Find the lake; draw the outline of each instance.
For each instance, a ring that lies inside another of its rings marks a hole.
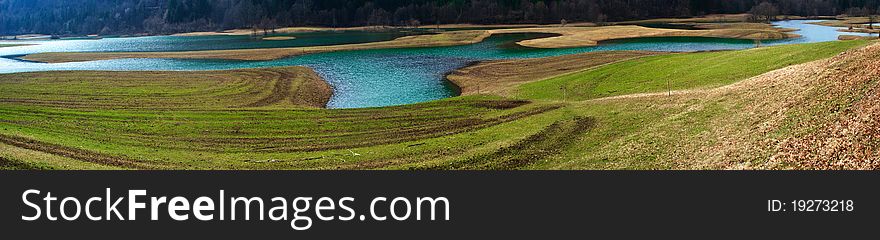
[[[292,47],[384,41],[407,35],[424,33],[419,31],[409,32],[360,32],[350,31],[289,34],[297,39],[277,41],[258,40],[245,36],[200,36],[196,37],[168,36],[125,38],[108,38],[97,40],[66,40],[26,41],[38,45],[0,48],[0,73],[65,70],[215,70],[300,65],[313,68],[333,86],[335,93],[328,104],[328,108],[360,108],[408,104],[447,98],[458,94],[456,88],[443,78],[445,74],[475,61],[505,59],[546,57],[598,51],[627,50],[670,51],[676,52],[743,49],[755,47],[754,41],[710,38],[676,37],[630,39],[603,42],[600,46],[562,49],[541,49],[518,47],[510,43],[539,36],[535,34],[510,34],[493,36],[482,42],[464,46],[345,51],[315,54],[268,61],[145,59],[124,59],[56,64],[36,63],[17,60],[10,56],[44,52],[123,51],[175,51],[250,48]],[[867,36],[867,34],[838,32],[836,28],[809,24],[804,20],[774,22],[779,27],[800,29],[794,33],[804,36],[796,39],[764,41],[762,45],[771,45],[833,41],[841,34]]]

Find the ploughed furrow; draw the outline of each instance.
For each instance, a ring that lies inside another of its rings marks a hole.
[[[293,79],[297,76],[292,74],[282,73],[272,71],[269,73],[273,73],[273,76],[270,77],[272,82],[274,82],[274,86],[271,91],[269,95],[255,102],[248,104],[243,105],[240,107],[262,107],[272,105],[277,103],[289,97]],[[264,79],[264,81],[270,81],[270,79]]]
[[[327,136],[303,135],[296,137],[240,137],[236,138],[212,137],[201,137],[171,140],[177,142],[185,142],[190,143],[185,147],[196,147],[200,150],[227,151],[238,148],[242,151],[285,152],[319,151],[373,146],[378,145],[391,144],[439,137],[473,131],[558,109],[560,106],[552,105],[550,106],[540,106],[496,117],[486,118],[472,117],[443,121],[441,125],[431,120],[417,122],[415,126],[404,128],[396,127],[392,125],[380,130],[368,129],[356,132],[347,131],[343,134],[338,134]],[[362,122],[359,124],[371,125],[371,122]]]
[[[214,153],[280,153],[309,152],[373,146],[421,140],[478,130],[557,109],[560,105],[530,105],[528,101],[487,99],[467,99],[426,103],[407,106],[369,109],[335,110],[269,110],[179,111],[134,111],[124,110],[102,111],[85,111],[68,109],[0,106],[0,129],[15,132],[33,132],[82,140],[100,144],[109,144],[130,149],[144,149],[207,152]]]
[[[262,107],[280,104],[286,101],[290,104],[298,106],[304,106],[321,108],[325,107],[332,94],[332,90],[329,85],[325,82],[316,74],[310,71],[280,71],[276,69],[268,69],[271,73],[271,79],[264,79],[264,81],[270,81],[275,83],[269,95],[252,103],[243,105],[240,107]]]
[[[342,138],[325,141],[320,141],[316,142],[312,140],[301,142],[291,142],[277,148],[271,148],[257,149],[262,151],[279,152],[314,151],[354,148],[406,142],[433,138],[473,131],[480,129],[485,128],[558,109],[561,106],[545,106],[500,117],[489,119],[467,119],[455,122],[448,125],[429,128],[398,131],[390,131],[386,134],[377,135],[371,134],[353,138]],[[272,141],[279,141],[283,142],[287,139],[269,139]],[[335,143],[339,140],[346,140],[341,143]]]
[[[0,143],[4,143],[13,146],[27,149],[66,157],[82,161],[90,162],[105,165],[113,166],[136,169],[160,169],[155,165],[146,163],[120,156],[114,156],[95,152],[76,148],[58,145],[21,137],[0,134]]]
[[[304,107],[323,108],[333,92],[325,81],[310,69],[303,67],[270,68],[212,71],[144,71],[126,72],[104,71],[64,71],[0,74],[0,88],[4,89],[0,94],[0,103],[23,105],[80,109],[121,109],[162,110],[177,109],[196,110],[247,107]]]
[[[463,161],[457,162],[451,164],[434,167],[429,169],[448,170],[505,170],[520,169],[533,163],[547,158],[560,153],[574,142],[574,140],[594,127],[596,123],[593,118],[579,117],[574,119],[558,121],[547,127],[540,132],[510,146],[502,148],[492,153],[475,156]]]

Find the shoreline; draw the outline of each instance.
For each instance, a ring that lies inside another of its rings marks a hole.
[[[24,90],[32,92],[31,97],[13,96],[0,97],[0,103],[15,103],[46,107],[66,107],[84,109],[104,109],[111,105],[113,109],[130,109],[177,110],[204,107],[198,104],[209,104],[212,109],[239,109],[243,110],[262,109],[326,109],[335,91],[331,85],[312,68],[304,66],[288,66],[284,67],[253,68],[229,70],[167,71],[106,71],[84,70],[48,71],[12,73],[0,74],[2,78],[11,80],[1,84],[11,88],[20,85],[24,86],[49,82],[62,85],[69,83],[76,87],[81,78],[90,79],[95,88],[126,93],[128,84],[140,82],[149,82],[153,89],[137,89],[138,93],[143,92],[139,101],[133,102],[127,98],[115,98],[126,94],[109,95],[81,100],[68,99],[65,94],[66,89],[49,92],[24,88]],[[203,93],[199,95],[184,95],[174,98],[167,97],[177,91]],[[236,86],[243,89],[232,95],[225,91]],[[184,85],[178,79],[187,79]]]
[[[561,36],[526,40],[517,42],[519,46],[538,48],[564,48],[597,46],[601,41],[645,37],[709,37],[743,39],[782,39],[799,37],[798,35],[785,32],[781,29],[743,29],[733,28],[697,30],[684,30],[652,28],[630,25],[625,26],[516,28],[485,30],[465,30],[445,32],[435,34],[407,36],[388,41],[366,43],[303,47],[217,50],[166,52],[83,52],[41,53],[27,55],[19,59],[48,63],[58,63],[129,58],[207,59],[265,61],[310,54],[339,51],[404,48],[457,46],[478,43],[495,34],[520,33],[536,33],[557,34]]]
[[[375,26],[345,27],[338,28],[330,27],[290,27],[278,28],[271,32],[267,35],[278,34],[303,33],[312,32],[329,32],[352,31],[378,31],[401,30],[411,30],[415,29],[424,30],[438,29],[447,30],[451,29],[472,30],[506,28],[552,27],[556,27],[560,24],[491,24],[487,25],[483,24],[442,24],[440,25],[401,26],[385,26],[387,25]],[[231,29],[214,32],[207,31],[197,32],[193,32],[170,34],[167,36],[232,36],[251,35],[254,33],[252,29]],[[578,22],[576,23],[569,23],[565,26],[575,26],[579,27],[592,26],[596,26],[596,23],[586,22]],[[264,36],[262,28],[255,32],[260,36]]]
[[[466,30],[427,35],[419,35],[407,36],[388,41],[364,43],[320,46],[281,48],[234,49],[226,50],[187,51],[165,52],[70,52],[40,53],[26,55],[18,59],[47,63],[55,63],[76,62],[130,58],[157,58],[180,59],[215,59],[257,61],[274,60],[302,55],[338,51],[382,49],[425,47],[436,47],[466,45],[480,42],[491,35],[486,31]]]
[[[490,94],[505,97],[511,97],[518,86],[558,76],[586,70],[609,64],[645,57],[668,54],[664,52],[642,51],[602,51],[541,58],[474,61],[467,65],[444,74],[444,80],[449,82],[459,89],[459,96]]]

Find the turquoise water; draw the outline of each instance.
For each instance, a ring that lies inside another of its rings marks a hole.
[[[301,65],[312,67],[334,87],[334,95],[328,104],[328,108],[355,108],[400,105],[440,99],[457,95],[456,89],[443,79],[446,73],[475,61],[499,59],[546,57],[597,51],[623,50],[681,51],[695,51],[741,49],[755,47],[754,42],[749,40],[735,40],[708,38],[647,38],[610,41],[594,47],[559,49],[537,49],[512,46],[511,42],[541,36],[536,34],[511,34],[493,36],[480,43],[463,46],[349,51],[314,54],[270,61],[190,60],[156,59],[126,59],[71,63],[50,64],[25,62],[7,58],[0,58],[0,72],[13,72],[59,70],[212,70]],[[223,40],[226,36],[220,36],[216,46],[208,46],[203,43],[193,43],[183,37],[154,37],[113,39],[107,48],[91,46],[106,40],[77,40],[98,42],[86,44],[93,51],[136,51],[196,50],[203,50],[212,47],[216,49],[226,49]],[[764,41],[764,45],[833,41],[841,34],[864,35],[838,32],[836,28],[807,24],[803,21],[783,21],[775,24],[782,27],[802,29],[797,32],[802,38],[774,41]],[[37,46],[0,48],[0,56],[17,55],[38,52],[50,52],[54,49],[64,48],[64,41],[51,41]],[[157,46],[140,48],[152,42],[162,42]],[[314,42],[297,44],[323,44],[317,37]],[[76,47],[66,46],[66,51],[87,51],[83,50],[70,50]],[[298,39],[282,44],[294,44]],[[261,47],[258,43],[246,47]],[[170,41],[178,44],[165,43]]]
[[[360,31],[325,31],[321,32],[309,32],[285,34],[275,34],[269,36],[291,36],[296,38],[291,40],[263,40],[246,35],[242,36],[156,36],[121,38],[115,37],[98,39],[46,40],[18,41],[22,43],[40,44],[37,46],[20,47],[15,49],[6,49],[0,50],[0,56],[9,55],[18,55],[42,52],[135,52],[168,51],[218,50],[229,49],[275,48],[286,47],[295,47],[329,45],[361,43],[391,40],[403,36],[427,33],[423,31],[386,31],[382,32]]]

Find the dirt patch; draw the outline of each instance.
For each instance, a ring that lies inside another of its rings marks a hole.
[[[307,71],[299,72],[300,85],[293,93],[293,94],[289,99],[294,105],[301,106],[308,106],[318,108],[325,108],[327,104],[330,100],[333,94],[333,88],[321,77],[317,73],[310,69]]]
[[[510,109],[522,106],[531,103],[530,101],[522,100],[499,100],[495,101],[480,101],[473,104],[473,106],[478,107],[503,110],[506,109]]]
[[[290,96],[290,92],[292,85],[293,79],[297,77],[293,74],[287,73],[282,73],[273,79],[275,83],[274,87],[269,95],[261,99],[256,102],[242,106],[243,107],[262,107],[272,105],[282,101]]]
[[[332,95],[332,90],[329,85],[319,76],[315,72],[308,69],[303,69],[299,71],[276,71],[277,75],[272,79],[275,83],[270,95],[250,104],[244,105],[241,107],[261,107],[275,105],[287,99],[291,104],[319,108],[324,108]]]
[[[661,54],[657,52],[637,51],[603,51],[543,58],[504,60],[480,62],[454,71],[447,75],[447,79],[460,88],[462,95],[485,94],[492,94],[504,96],[509,96],[516,87],[522,84],[536,81],[560,75],[620,61],[646,56]]]

